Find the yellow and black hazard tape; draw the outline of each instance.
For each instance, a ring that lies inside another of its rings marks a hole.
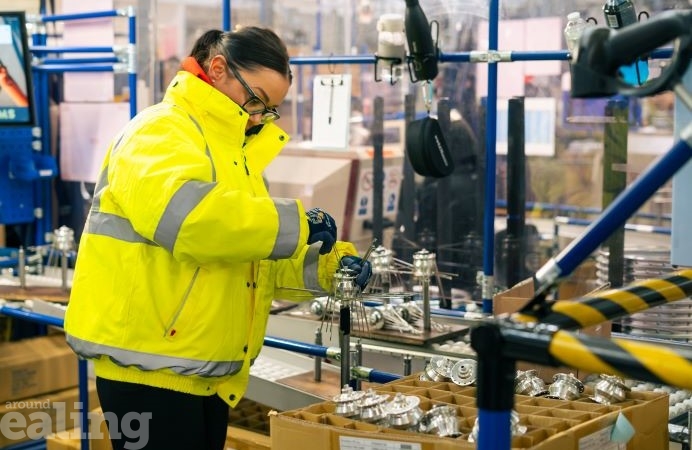
[[[595,373],[605,373],[638,380],[645,380],[688,389],[692,389],[692,351],[678,351],[662,346],[649,343],[638,342],[622,339],[607,340],[586,335],[578,335],[564,331],[557,331],[552,336],[548,350],[551,357],[561,364]]]
[[[559,300],[551,304],[548,313],[540,317],[527,313],[517,313],[511,318],[521,322],[536,322],[555,325],[561,329],[577,329],[590,326],[645,310],[659,305],[684,299],[692,295],[692,269],[687,269],[674,272],[668,276],[636,282],[622,288],[607,290],[594,295],[572,300]]]

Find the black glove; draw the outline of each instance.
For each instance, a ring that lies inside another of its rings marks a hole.
[[[340,266],[343,268],[347,268],[355,273],[355,282],[363,291],[368,283],[372,274],[372,267],[370,261],[363,261],[363,259],[357,256],[343,256],[340,261]]]
[[[322,244],[319,253],[324,255],[330,252],[337,239],[337,228],[335,220],[326,212],[319,208],[314,208],[306,212],[307,219],[309,227],[309,236],[307,242],[308,244],[312,244],[321,240]]]

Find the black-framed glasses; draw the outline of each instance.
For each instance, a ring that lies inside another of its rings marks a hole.
[[[268,123],[276,120],[280,118],[280,115],[277,109],[268,107],[264,101],[260,97],[256,95],[252,89],[240,75],[233,65],[227,64],[234,76],[241,84],[250,96],[248,100],[240,106],[250,115],[261,114],[261,123]]]

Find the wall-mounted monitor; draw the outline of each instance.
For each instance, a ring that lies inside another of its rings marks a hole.
[[[31,78],[31,56],[29,52],[25,13],[20,11],[12,12],[0,11],[0,126],[11,125],[34,125],[33,92]]]

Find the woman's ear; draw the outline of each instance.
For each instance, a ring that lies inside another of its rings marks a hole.
[[[227,76],[228,71],[227,70],[226,62],[225,58],[221,55],[216,55],[210,60],[208,72],[208,76],[214,83],[220,81]]]

